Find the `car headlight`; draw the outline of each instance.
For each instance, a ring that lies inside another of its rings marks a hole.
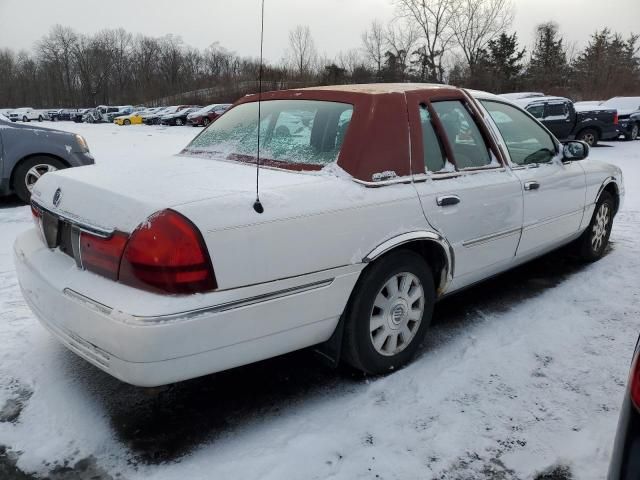
[[[85,153],[89,152],[89,148],[85,138],[78,134],[76,134],[75,137],[76,141],[80,148],[81,152]]]

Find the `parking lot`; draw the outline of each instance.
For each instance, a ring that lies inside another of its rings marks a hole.
[[[640,264],[640,141],[603,143],[590,156],[622,167],[626,185],[626,201],[614,224],[610,250],[603,260],[585,267],[556,252],[443,301],[437,306],[433,327],[416,361],[405,369],[381,378],[365,378],[346,369],[330,370],[311,352],[305,351],[160,389],[139,389],[119,382],[64,349],[34,318],[21,296],[14,271],[11,246],[16,235],[32,225],[30,209],[13,198],[0,200],[0,410],[0,478],[26,479],[67,475],[95,479],[252,478],[260,479],[363,478],[415,478],[415,472],[423,472],[422,478],[507,479],[558,478],[600,479],[605,476],[631,355],[640,329],[640,288],[637,281]],[[84,135],[97,162],[113,164],[115,169],[142,159],[179,151],[201,128],[73,124],[62,122],[50,125]]]

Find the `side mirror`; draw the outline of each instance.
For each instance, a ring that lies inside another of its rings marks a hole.
[[[563,161],[577,161],[582,160],[588,157],[590,149],[589,145],[585,142],[581,141],[574,140],[563,143]]]

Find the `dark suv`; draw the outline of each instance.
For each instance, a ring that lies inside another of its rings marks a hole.
[[[640,97],[615,97],[601,104],[604,107],[613,108],[617,109],[619,120],[619,134],[624,136],[625,140],[635,140],[640,138]]]
[[[13,124],[0,114],[0,196],[15,193],[20,199],[26,203],[30,200],[31,192],[35,183],[43,174],[53,171],[66,168],[93,164],[94,160],[89,151],[88,145],[83,137],[76,134],[45,128],[22,124]]]

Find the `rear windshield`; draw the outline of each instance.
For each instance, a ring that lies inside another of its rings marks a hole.
[[[335,102],[308,100],[271,100],[261,102],[260,127],[260,157],[267,162],[304,165],[323,166],[335,161],[339,154],[348,127],[352,119],[353,105]],[[228,111],[188,145],[182,153],[208,156],[233,160],[255,162],[258,149],[258,102],[240,104]]]

